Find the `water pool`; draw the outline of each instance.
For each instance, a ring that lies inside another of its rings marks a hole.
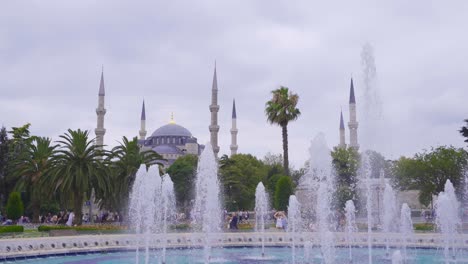
[[[260,248],[250,247],[242,248],[217,248],[213,249],[210,263],[292,263],[291,249],[286,247],[269,247],[265,249],[266,257],[262,259]],[[136,255],[134,251],[122,251],[118,252],[94,253],[58,256],[38,257],[19,260],[9,260],[8,262],[16,263],[53,264],[65,263],[70,264],[109,264],[113,263],[128,264],[133,264],[136,260]],[[203,263],[203,250],[199,249],[171,249],[167,251],[166,263]],[[437,263],[445,263],[442,250],[430,249],[408,249],[407,253],[408,257],[408,263],[422,263],[426,264]],[[310,257],[306,260],[304,256],[304,248],[296,248],[296,263],[322,263],[319,248],[313,248],[309,255]],[[368,263],[367,248],[353,248],[353,263]],[[386,256],[385,249],[379,248],[373,249],[373,263],[391,263],[391,259]],[[347,248],[336,248],[336,263],[349,263],[349,252]],[[456,263],[468,263],[468,252],[460,249],[456,256]],[[160,259],[161,251],[155,250],[150,253],[150,263],[160,263]],[[144,263],[144,252],[140,252],[140,259],[139,263]],[[393,249],[389,252],[393,252],[397,249]]]

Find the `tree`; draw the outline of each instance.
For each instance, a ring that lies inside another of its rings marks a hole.
[[[106,209],[113,209],[119,211],[126,207],[128,200],[129,194],[135,180],[136,174],[141,165],[145,164],[147,168],[153,165],[162,165],[161,160],[164,160],[162,156],[152,150],[142,150],[138,144],[138,140],[136,136],[131,140],[124,136],[119,145],[113,148],[108,158],[111,165],[111,177],[113,184],[111,189],[109,189],[110,193],[105,196],[104,202]]]
[[[8,191],[7,186],[7,171],[9,159],[8,160],[9,148],[9,141],[7,132],[5,127],[0,128],[0,207],[6,203]]]
[[[357,172],[359,164],[360,159],[359,154],[355,148],[349,147],[341,148],[343,147],[335,147],[331,153],[332,159],[332,163],[333,167],[336,172],[336,189],[334,203],[335,208],[342,211],[344,207],[347,200],[353,200],[357,204],[357,177]]]
[[[278,210],[286,211],[289,201],[289,196],[293,194],[293,190],[292,181],[290,177],[286,176],[282,176],[278,181],[276,185],[275,193],[274,197],[275,207]]]
[[[282,129],[283,149],[283,165],[286,175],[290,176],[289,171],[288,141],[288,132],[287,127],[289,122],[296,120],[300,115],[300,110],[296,108],[299,98],[297,94],[290,92],[288,88],[281,86],[280,88],[272,91],[272,99],[266,103],[265,114],[266,112],[267,120],[270,124],[275,124],[279,125]]]
[[[464,174],[468,167],[468,154],[464,149],[458,148],[441,146],[433,149],[429,152],[418,153],[412,158],[407,158],[403,157],[398,160],[394,168],[395,182],[398,187],[403,190],[414,189],[420,190],[419,199],[421,203],[427,206],[432,200],[432,196],[437,194],[444,190],[444,185],[448,179],[452,182],[456,190],[457,195],[461,198],[463,195]]]
[[[33,221],[35,222],[39,221],[39,218],[41,203],[48,202],[47,198],[52,191],[50,186],[40,186],[39,184],[42,177],[47,177],[47,175],[50,171],[51,167],[50,159],[55,154],[56,145],[51,145],[51,138],[35,137],[31,143],[28,143],[23,159],[16,160],[14,164],[14,171],[12,177],[14,177],[16,184],[15,189],[19,191],[26,191],[30,196],[30,204],[33,214]]]
[[[267,169],[263,162],[259,160],[255,157],[249,154],[237,154],[230,157],[223,156],[220,162],[221,166],[219,172],[222,186],[224,190],[225,198],[225,206],[229,211],[242,210],[253,210],[255,205],[255,191],[258,184],[261,181],[267,176]]]
[[[27,155],[26,151],[29,145],[35,137],[30,135],[30,131],[29,130],[30,124],[28,123],[20,127],[12,127],[12,130],[7,132],[13,136],[9,140],[5,135],[5,139],[8,141],[4,144],[8,150],[7,157],[2,158],[6,159],[4,171],[4,181],[5,197],[12,191],[16,183],[14,179],[11,175],[14,174],[15,170],[13,164],[19,160],[23,160]]]
[[[75,215],[76,223],[80,226],[82,219],[82,208],[85,196],[89,201],[91,194],[91,189],[95,191],[97,200],[103,198],[105,194],[109,193],[110,180],[108,174],[107,168],[102,160],[104,153],[99,147],[94,144],[94,140],[89,140],[89,131],[75,130],[68,129],[68,132],[60,136],[61,140],[57,142],[61,144],[61,147],[52,158],[52,169],[49,177],[45,178],[44,183],[52,185],[60,194],[63,198],[73,202],[73,208]]]
[[[24,211],[24,208],[22,200],[19,192],[11,192],[8,200],[6,210],[7,216],[8,218],[14,220],[12,221],[16,221],[23,215]]]
[[[194,186],[195,182],[198,159],[197,155],[185,155],[175,160],[173,164],[166,170],[174,184],[174,188],[176,199],[177,206],[182,210],[186,212],[190,212],[190,203],[193,198],[194,200]]]
[[[467,123],[467,125],[462,127],[461,128],[459,131],[462,136],[466,138],[465,139],[464,142],[468,143],[468,119],[463,120]]]

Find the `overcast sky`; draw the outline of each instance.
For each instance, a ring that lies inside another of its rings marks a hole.
[[[345,122],[349,121],[348,104],[350,76],[354,76],[358,107],[362,106],[363,80],[360,52],[367,41],[373,46],[377,75],[376,88],[381,97],[386,133],[378,136],[385,145],[382,150],[389,159],[412,154],[439,145],[464,146],[463,139],[457,131],[468,116],[468,1],[329,1],[159,1],[38,1],[3,1],[0,10],[0,122],[8,128],[31,122],[32,134],[56,138],[70,128],[95,130],[97,98],[102,64],[104,68],[106,94],[105,143],[113,147],[123,136],[132,137],[138,134],[141,103],[145,98],[148,135],[169,121],[173,111],[177,123],[189,129],[202,145],[209,140],[209,109],[214,62],[217,61],[220,112],[219,121],[221,127],[219,138],[221,153],[229,153],[232,99],[236,98],[239,133],[238,137],[239,151],[263,157],[266,152],[278,153],[282,151],[280,127],[267,124],[264,112],[264,104],[270,97],[270,91],[284,85],[300,95],[301,118],[289,125],[290,159],[297,169],[307,160],[310,141],[320,131],[324,132],[330,148],[338,143],[339,112],[342,106]],[[362,110],[357,116],[362,125]]]

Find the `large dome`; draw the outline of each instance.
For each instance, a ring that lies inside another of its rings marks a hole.
[[[168,136],[179,136],[190,137],[192,136],[191,132],[187,129],[179,125],[174,123],[170,123],[161,127],[154,131],[152,135],[153,137]]]

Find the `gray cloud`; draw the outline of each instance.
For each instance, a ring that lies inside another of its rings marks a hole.
[[[384,121],[381,138],[383,151],[390,157],[409,155],[434,145],[445,144],[464,146],[457,130],[468,115],[466,107],[468,96],[467,43],[466,31],[468,4],[464,1],[443,2],[433,1],[397,1],[385,2],[365,1],[314,3],[306,1],[272,3],[268,1],[240,1],[232,2],[206,1],[134,2],[110,1],[12,1],[2,4],[0,16],[0,114],[2,123],[9,127],[31,122],[33,134],[57,137],[69,128],[94,129],[100,69],[104,64],[106,87],[106,144],[113,145],[124,136],[136,136],[139,126],[139,114],[143,97],[147,104],[147,127],[150,132],[169,121],[170,112],[175,112],[176,121],[191,130],[201,143],[208,141],[210,90],[214,63],[217,59],[220,94],[220,143],[222,152],[228,153],[231,104],[235,96],[238,109],[239,151],[262,156],[267,152],[281,153],[281,133],[279,128],[265,123],[264,104],[269,98],[271,90],[285,84],[301,96],[299,107],[304,115],[290,126],[290,155],[297,168],[307,159],[309,142],[317,132],[324,131],[331,147],[338,142],[339,109],[343,106],[346,122],[349,81],[350,76],[355,77],[358,104],[362,104],[362,87],[360,57],[362,45],[367,41],[374,45],[378,78],[378,87],[383,103]],[[362,113],[357,114],[362,127]]]

